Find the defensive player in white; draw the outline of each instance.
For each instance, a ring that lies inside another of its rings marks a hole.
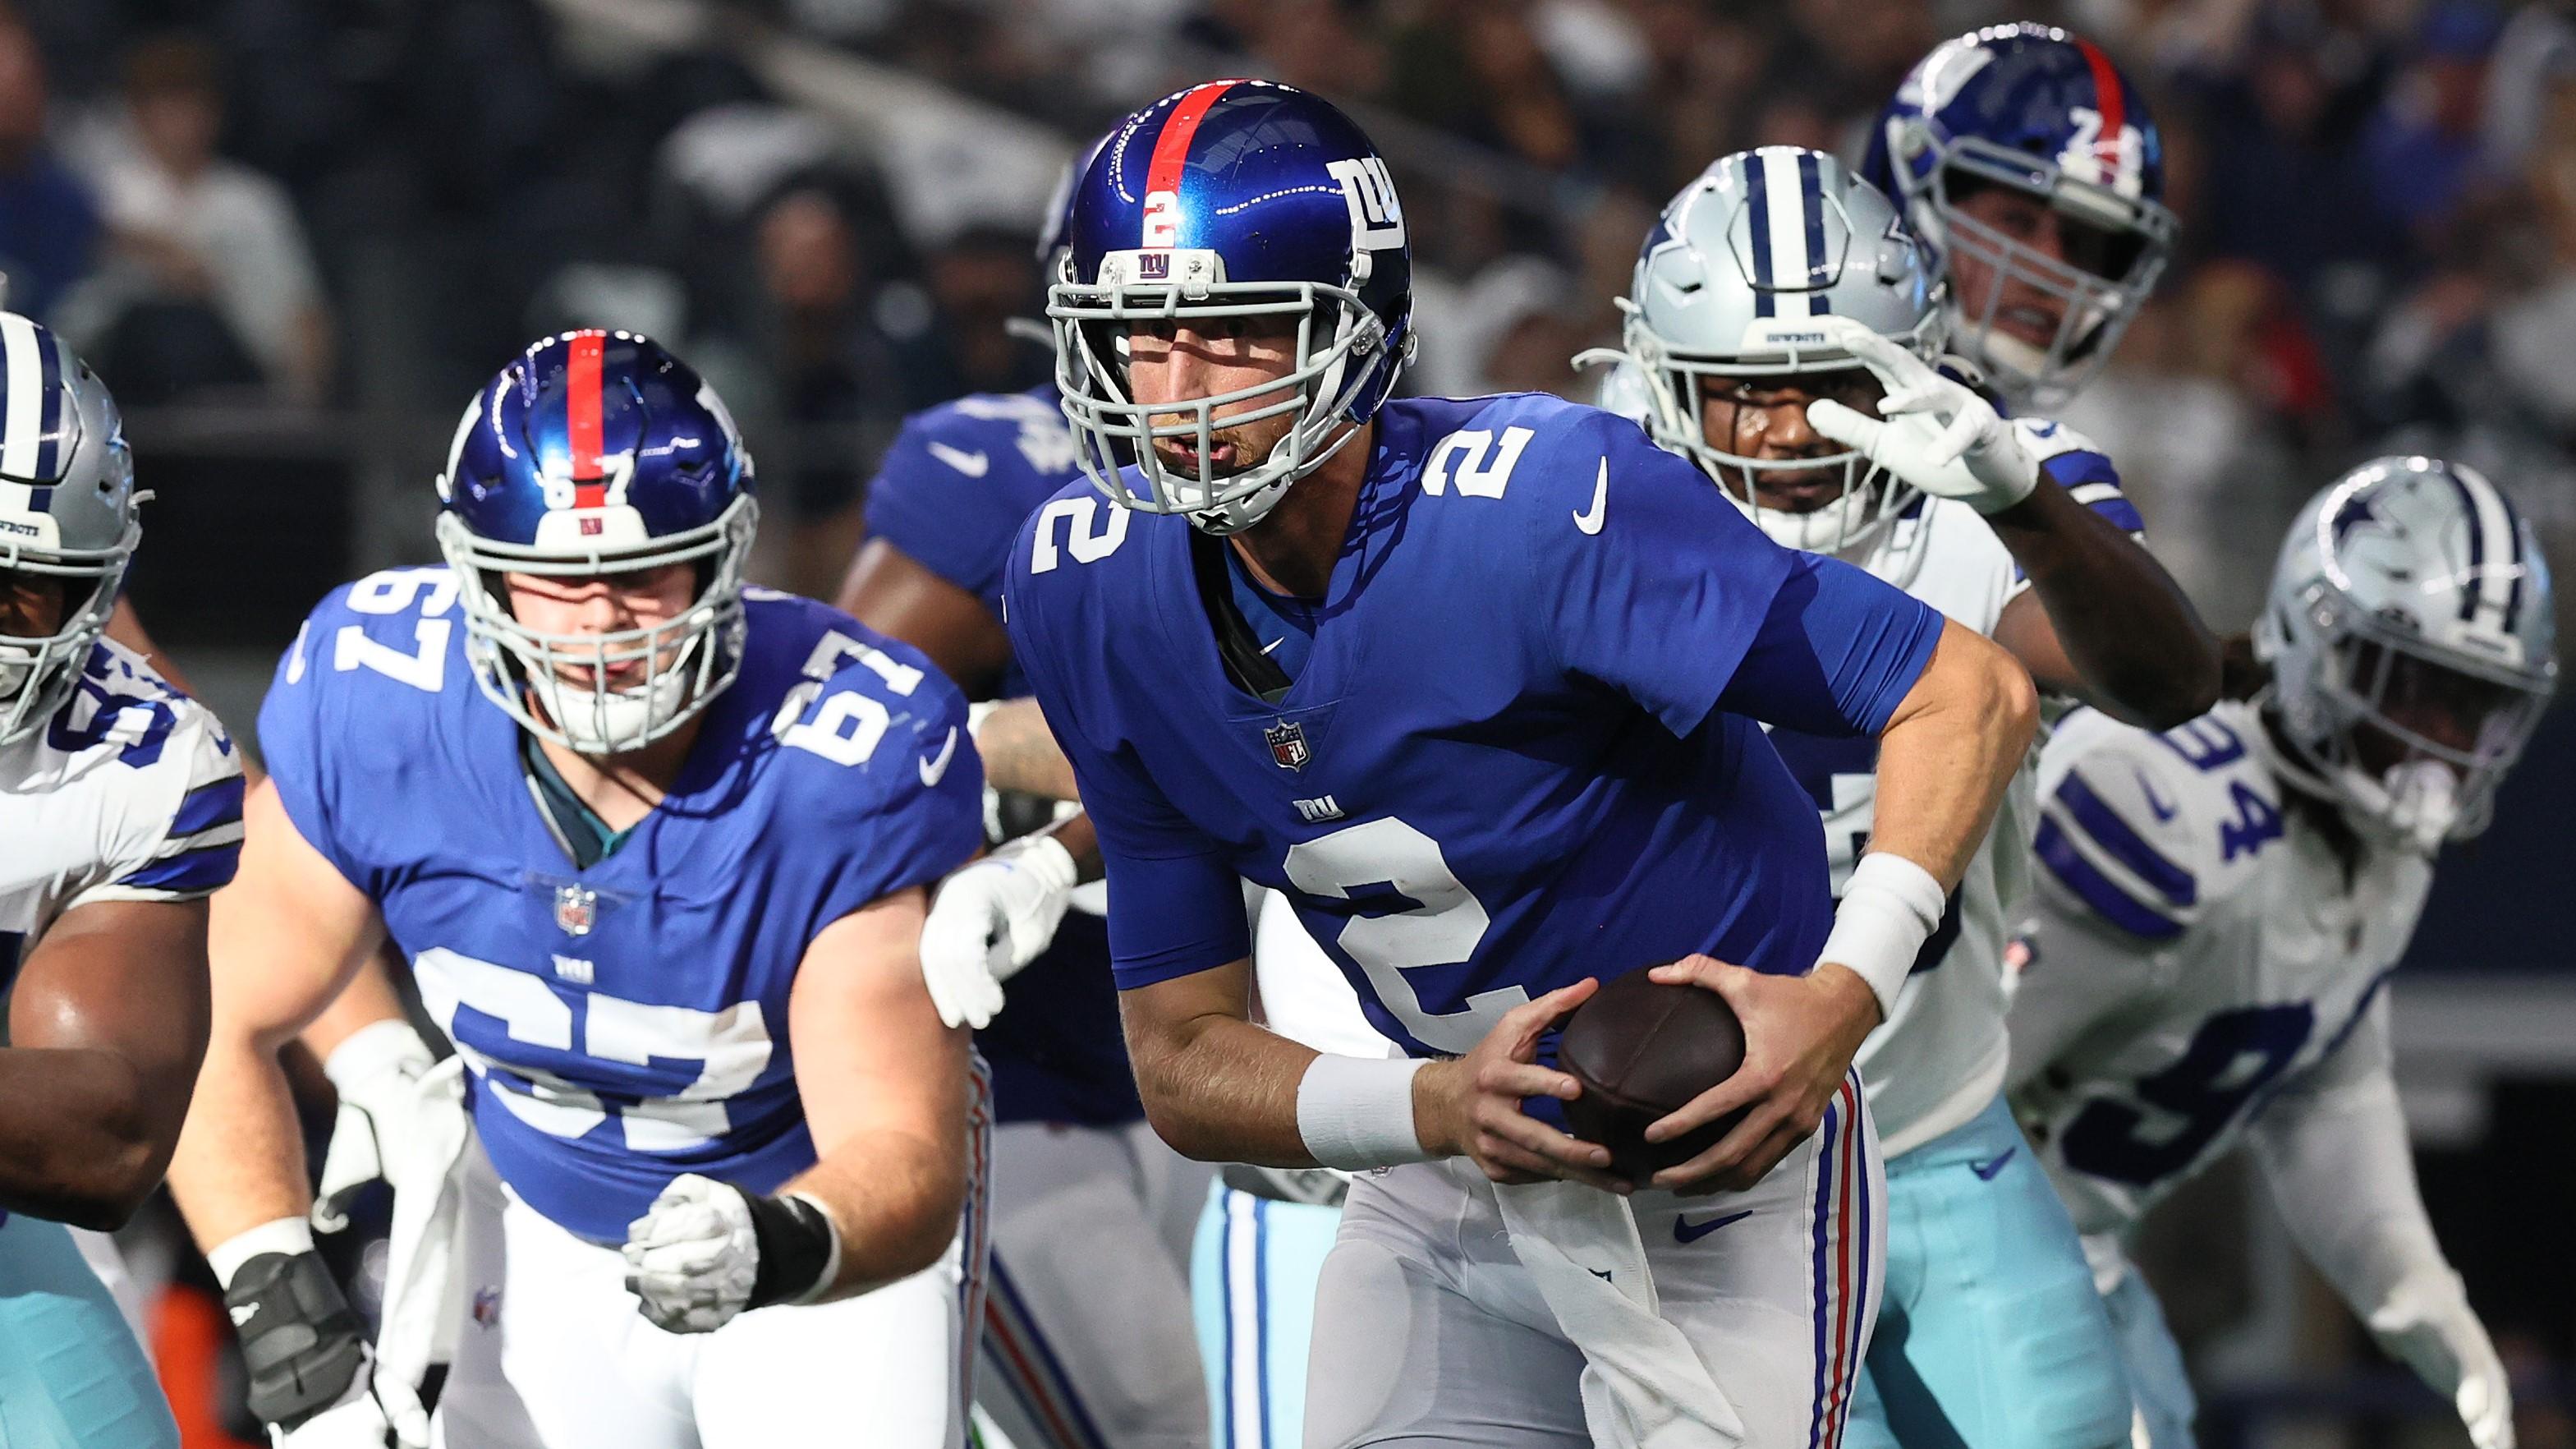
[[[966,1035],[937,1021],[915,956],[926,891],[980,844],[980,774],[956,691],[912,652],[813,602],[741,587],[756,515],[750,462],[713,390],[649,339],[587,330],[541,340],[480,390],[461,421],[440,490],[443,567],[378,573],[326,598],[283,660],[260,722],[270,776],[250,798],[243,876],[214,913],[214,1036],[172,1182],[241,1326],[253,1408],[296,1446],[383,1442],[644,1449],[815,1443],[864,1423],[870,1443],[938,1449],[963,1442],[981,1235],[969,1202],[981,1148],[981,1101]],[[458,1057],[418,1079],[396,1151],[454,1160],[453,1172],[400,1173],[381,1366],[312,1249],[301,1161],[275,1047],[321,1010],[382,937],[398,945]],[[451,1360],[434,1423],[424,1423],[412,1387],[432,1354]]]
[[[1723,158],[1672,201],[1643,247],[1628,300],[1623,371],[1642,386],[1645,425],[1658,442],[1691,458],[1773,539],[1855,563],[2006,646],[2045,688],[2151,723],[2176,723],[2210,702],[2218,682],[2216,646],[2168,576],[2133,536],[2139,523],[2108,460],[2078,435],[2045,420],[2002,421],[1986,398],[1942,371],[1946,320],[1928,260],[1884,196],[1825,154],[1767,147]],[[2025,886],[2031,792],[2026,770],[1859,1063],[1888,1156],[1890,1250],[1885,1298],[1849,1434],[1856,1444],[2109,1445],[2123,1436],[2130,1417],[2106,1318],[2094,1310],[2076,1236],[2016,1132],[2003,1100],[2006,912]],[[1875,743],[1774,727],[1770,738],[1821,811],[1838,894],[1873,830]]]
[[[8,996],[7,1046],[0,1048],[0,1443],[15,1449],[156,1449],[177,1444],[177,1428],[133,1333],[64,1226],[104,1231],[122,1225],[159,1182],[179,1133],[207,1033],[206,896],[233,876],[241,838],[242,780],[237,751],[212,715],[103,633],[140,536],[139,493],[117,409],[103,382],[49,330],[15,313],[0,313],[0,987]]]
[[[2435,1239],[2419,1198],[2391,1067],[2386,979],[2414,930],[2442,843],[2476,835],[2555,682],[2553,597],[2540,547],[2500,490],[2467,466],[2399,456],[2359,467],[2310,501],[2287,537],[2251,647],[2261,665],[2211,713],[2160,735],[2085,710],[2066,718],[2041,757],[2040,873],[2011,1020],[2013,1100],[2074,1216],[2121,1335],[2149,1446],[2188,1449],[2195,1403],[2153,1295],[2124,1257],[2120,1239],[2167,1191],[2245,1141],[2295,1238],[2385,1348],[2454,1402],[2478,1449],[2511,1449],[2513,1430],[2505,1370]]]

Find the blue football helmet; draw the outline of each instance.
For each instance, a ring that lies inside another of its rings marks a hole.
[[[757,521],[753,463],[723,402],[693,370],[651,340],[631,333],[587,330],[541,339],[478,392],[460,421],[438,489],[443,506],[435,532],[466,602],[467,654],[483,692],[525,729],[587,755],[612,755],[636,749],[681,728],[737,677],[745,634],[741,580]],[[700,591],[687,611],[666,622],[601,635],[535,631],[514,617],[499,576],[510,572],[582,578],[677,564],[696,564]],[[614,675],[641,664],[640,679],[617,685]]]
[[[1334,106],[1295,88],[1257,80],[1222,80],[1188,88],[1133,114],[1112,132],[1074,190],[1070,250],[1048,298],[1063,402],[1084,471],[1115,503],[1149,512],[1186,514],[1204,532],[1230,534],[1262,518],[1295,479],[1311,472],[1348,442],[1388,397],[1412,351],[1410,255],[1404,219],[1384,162],[1366,136]],[[1129,328],[1138,323],[1280,317],[1296,326],[1291,370],[1278,382],[1146,407],[1131,400],[1126,365]],[[1211,455],[1215,430],[1286,414],[1294,423],[1267,456],[1215,477],[1178,468],[1154,453],[1154,439],[1189,439],[1200,461]],[[1132,457],[1144,487],[1131,485],[1120,465]]]
[[[53,630],[37,635],[0,634],[0,745],[12,744],[42,726],[70,697],[110,616],[140,534],[138,505],[151,495],[134,489],[134,468],[116,404],[101,380],[49,329],[15,313],[0,313],[0,571],[60,580],[64,596]]]
[[[2179,224],[2163,203],[2161,139],[2142,96],[2098,47],[2061,29],[2020,21],[1982,29],[1941,44],[1916,65],[1878,119],[1864,163],[1863,175],[1888,195],[1903,199],[1913,230],[1933,249],[1949,287],[1955,346],[2016,403],[2052,408],[2070,398],[2107,360],[2168,261]],[[2055,212],[2067,255],[2063,261],[1962,210],[1970,194],[2000,186],[2039,198]],[[1963,280],[1957,265],[1962,256],[1974,260],[1987,275]]]

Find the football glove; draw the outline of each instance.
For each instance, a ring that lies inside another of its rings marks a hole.
[[[358,1189],[381,1179],[398,1192],[414,1187],[399,1145],[422,1137],[410,1127],[415,1113],[434,1110],[461,1111],[461,1096],[433,1103],[422,1100],[420,1082],[437,1061],[426,1043],[408,1022],[387,1019],[359,1030],[335,1048],[323,1067],[339,1094],[339,1105],[311,1211],[311,1222],[319,1232],[340,1232],[348,1226],[347,1210]]]
[[[1070,852],[1050,834],[1015,839],[953,874],[940,886],[925,921],[919,947],[924,980],[944,1024],[984,1029],[1004,1003],[1003,983],[1046,950],[1066,911],[1079,874]]]
[[[2040,466],[2013,428],[1980,393],[1943,373],[1908,350],[1848,317],[1814,318],[1836,344],[1862,362],[1885,385],[1877,419],[1830,399],[1815,399],[1805,409],[1814,431],[1858,451],[1887,472],[1930,495],[1964,501],[1983,515],[1996,513],[2020,503],[2036,488]]]
[[[837,1278],[840,1255],[837,1230],[819,1205],[803,1195],[761,1196],[693,1173],[674,1178],[642,1217],[632,1222],[622,1253],[627,1265],[626,1284],[645,1319],[670,1332],[712,1332],[745,1311],[775,1304],[813,1301]]]
[[[380,1449],[393,1441],[390,1423],[371,1386],[372,1362],[360,1322],[317,1253],[261,1253],[242,1264],[228,1284],[224,1301],[240,1337],[247,1379],[246,1405],[270,1430],[278,1449]]]
[[[2447,1270],[2410,1273],[2368,1317],[2367,1325],[2385,1350],[2412,1368],[2429,1386],[2451,1398],[2476,1449],[2514,1449],[2515,1437],[2509,1380],[2496,1350],[2466,1297],[2456,1273]]]

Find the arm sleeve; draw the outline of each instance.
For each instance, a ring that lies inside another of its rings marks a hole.
[[[1013,579],[1012,606],[1005,610],[1015,656],[1026,671],[1054,737],[1073,766],[1082,801],[1099,839],[1110,902],[1108,915],[1113,974],[1121,991],[1219,967],[1250,956],[1250,940],[1241,882],[1218,844],[1184,817],[1155,784],[1131,751],[1103,749],[1082,729],[1076,706],[1052,668],[1053,656],[1040,621],[1048,611],[1025,600],[1024,580]]]
[[[2451,1273],[2421,1200],[2391,1065],[2385,992],[2380,992],[2364,1011],[2351,1035],[2303,1081],[2273,1099],[2249,1129],[2253,1153],[2283,1218],[2308,1258],[2359,1316],[2368,1321],[2391,1300],[2400,1284],[2448,1281]]]
[[[817,776],[811,793],[827,817],[821,837],[836,851],[822,886],[814,931],[875,901],[913,887],[930,885],[965,863],[982,847],[982,767],[967,729],[965,702],[944,677],[928,672],[911,696],[888,697],[887,683],[867,665],[847,663],[808,707],[800,725],[816,724],[837,694],[853,689],[880,698],[894,719],[867,760],[844,767],[824,758],[798,762]],[[887,651],[915,668],[927,664],[920,655],[895,645]],[[846,818],[830,822],[836,800]]]
[[[1927,664],[1942,627],[1939,612],[1852,566],[1783,548],[1764,536],[1696,466],[1652,444],[1633,422],[1585,409],[1531,466],[1555,500],[1570,495],[1572,481],[1591,480],[1590,508],[1568,516],[1546,499],[1528,510],[1531,560],[1555,607],[1543,610],[1559,666],[1617,688],[1677,735],[1688,735],[1716,708],[1820,734],[1876,734]]]
[[[342,838],[338,818],[339,788],[326,743],[333,735],[325,718],[330,700],[329,641],[343,611],[333,607],[346,591],[336,593],[308,618],[280,662],[258,718],[258,739],[263,763],[295,830],[353,884],[371,896],[376,896],[371,869],[354,855]]]
[[[163,763],[179,767],[150,798],[151,810],[109,878],[72,898],[68,906],[108,900],[181,901],[205,897],[233,879],[241,850],[244,783],[238,751],[219,723],[201,704],[174,698],[178,721],[164,747]]]
[[[1879,733],[1928,665],[1944,625],[1940,612],[1839,560],[1798,553],[1718,704],[1729,711],[1814,734],[1873,735]]]
[[[991,604],[1000,592],[1002,575],[1020,519],[1006,503],[997,479],[986,475],[969,476],[931,451],[935,430],[931,414],[909,418],[886,452],[867,490],[864,517],[868,535],[881,539],[943,579]],[[945,444],[964,456],[981,454],[988,470],[1014,467],[1016,454],[978,440]]]
[[[2015,419],[2013,425],[2047,477],[2066,491],[2073,501],[2097,513],[2142,545],[2146,542],[2142,516],[2124,492],[2116,465],[2092,440],[2059,423],[2035,419]],[[2015,562],[2011,594],[2017,596],[2031,586],[2027,575]]]
[[[2098,1025],[2138,1009],[2158,993],[2163,963],[2138,943],[2100,925],[2076,904],[2035,892],[2031,910],[2018,934],[2024,960],[2014,982],[2009,1008],[2007,1092],[2018,1094]]]

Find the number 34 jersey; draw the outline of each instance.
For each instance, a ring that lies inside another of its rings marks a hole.
[[[790,990],[807,947],[827,925],[883,896],[936,881],[981,845],[981,776],[956,690],[917,653],[812,600],[747,590],[744,658],[739,678],[705,710],[689,756],[664,800],[604,858],[577,868],[530,788],[518,726],[482,696],[466,658],[455,578],[444,567],[382,572],[333,593],[315,610],[282,662],[261,714],[261,745],[296,829],[378,906],[431,1011],[465,1056],[476,1132],[500,1176],[534,1208],[579,1236],[615,1243],[671,1177],[692,1171],[765,1192],[813,1163],[787,1036]]]
[[[239,755],[214,715],[164,682],[140,656],[109,640],[95,644],[74,694],[40,729],[0,749],[0,993],[4,993],[25,953],[63,913],[89,903],[114,900],[177,901],[201,898],[231,879],[240,849],[243,788]]]
[[[2431,882],[2428,859],[2364,845],[2348,867],[2331,840],[2285,800],[2270,740],[2254,708],[2234,702],[2159,736],[2085,709],[2067,717],[2041,756],[2037,872],[2011,1020],[2013,1101],[2084,1234],[2121,1232],[2173,1187],[2228,1150],[2271,1101],[2327,1075],[2384,1069],[2388,1031],[2381,987],[2412,934]]]

